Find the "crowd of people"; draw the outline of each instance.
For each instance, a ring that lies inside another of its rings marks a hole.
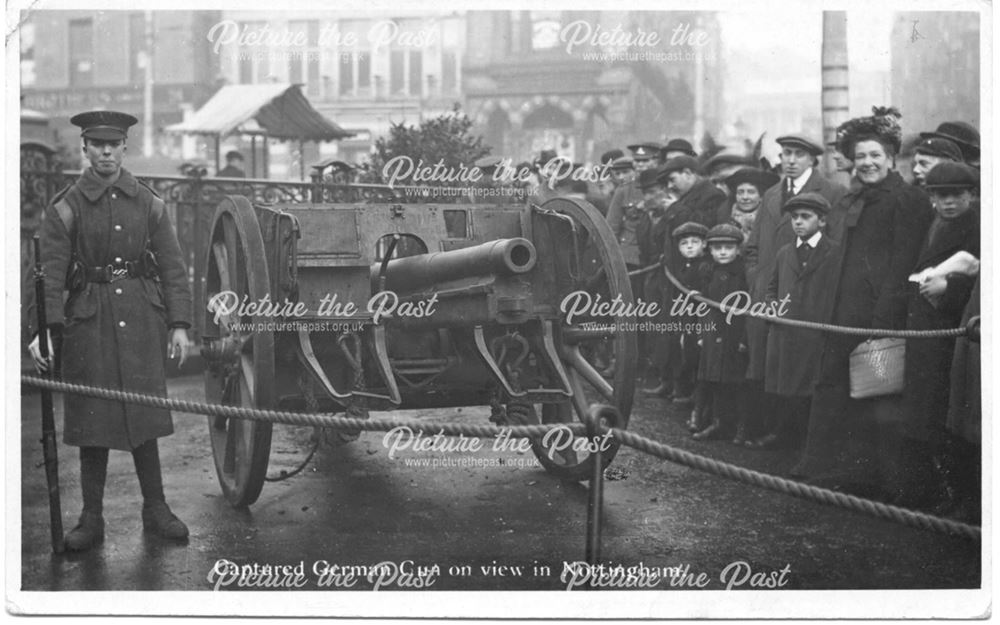
[[[611,174],[598,190],[574,180],[561,181],[550,193],[583,196],[605,214],[631,272],[634,297],[660,302],[665,316],[683,292],[672,280],[716,302],[743,291],[780,318],[863,329],[934,330],[965,326],[978,315],[979,269],[979,132],[965,122],[947,122],[920,135],[912,156],[913,182],[906,182],[894,166],[902,148],[901,115],[894,109],[875,108],[872,115],[850,120],[838,128],[836,140],[826,146],[801,132],[779,136],[780,164],[772,168],[765,159],[722,153],[705,160],[685,139],[639,143],[603,154],[601,163]],[[681,307],[680,331],[653,335],[640,340],[640,371],[649,371],[646,392],[666,399],[690,415],[687,424],[696,440],[720,439],[755,449],[782,449],[799,455],[791,475],[821,486],[881,499],[901,506],[978,522],[980,491],[980,410],[978,343],[965,336],[871,342],[871,337],[786,325],[772,319],[727,314],[716,308],[705,318],[693,314],[691,307]],[[881,356],[902,373],[902,385],[865,391],[864,361]],[[837,169],[850,175],[849,186],[823,177],[818,166],[826,149],[832,151]],[[542,153],[538,166],[555,155]],[[603,373],[613,374],[614,362]]]

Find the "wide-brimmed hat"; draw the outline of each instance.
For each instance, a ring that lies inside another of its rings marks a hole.
[[[697,154],[693,148],[692,144],[688,141],[684,139],[672,139],[660,149],[664,157],[669,152],[678,151],[693,157],[697,157]]]
[[[892,107],[873,107],[873,116],[854,118],[840,125],[836,132],[840,152],[849,158],[853,157],[854,148],[857,142],[867,137],[877,141],[891,150],[896,155],[901,148],[902,128],[900,122],[902,115],[898,110]]]
[[[776,174],[756,168],[746,167],[735,172],[725,179],[726,184],[734,195],[737,189],[740,184],[748,183],[754,185],[761,195],[768,189],[778,183],[780,179]]]
[[[980,154],[980,132],[973,126],[965,122],[957,121],[942,122],[934,132],[926,132],[920,133],[920,138],[938,137],[955,142],[961,149],[965,160],[972,158],[978,158]]]

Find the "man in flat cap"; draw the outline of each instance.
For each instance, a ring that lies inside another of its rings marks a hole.
[[[782,209],[788,200],[803,193],[820,193],[832,207],[847,192],[844,187],[822,177],[817,169],[818,159],[825,151],[820,143],[802,134],[786,134],[775,139],[781,149],[782,179],[766,191],[751,230],[746,247],[747,278],[753,303],[764,301],[768,285],[774,270],[777,252],[784,246],[795,242],[790,214]],[[749,318],[747,322],[747,334],[749,353],[747,376],[756,390],[762,391],[766,368],[768,324],[762,320]],[[773,406],[766,403],[774,397],[763,397],[763,413],[775,410]]]
[[[138,121],[131,115],[110,111],[96,111],[75,115],[70,121],[82,129],[82,152],[91,164],[74,184],[56,196],[46,211],[40,234],[42,259],[47,277],[45,294],[47,311],[65,311],[46,328],[37,329],[30,348],[40,370],[59,366],[64,381],[144,394],[166,396],[164,349],[183,363],[191,346],[187,333],[191,320],[191,293],[178,241],[162,200],[121,165],[126,149],[127,129]],[[168,410],[68,394],[65,399],[64,443],[80,448],[83,509],[78,525],[65,536],[65,547],[72,551],[88,550],[104,540],[103,498],[110,448],[131,452],[143,496],[142,520],[145,531],[167,539],[184,540],[189,529],[171,511],[164,498],[157,439],[174,432]],[[37,347],[40,335],[62,334],[62,349],[55,364],[42,360]],[[64,306],[64,290],[70,292]]]
[[[231,150],[225,153],[226,166],[217,173],[217,177],[236,178],[246,178],[246,173],[243,168],[244,162],[242,154],[236,150]]]
[[[921,139],[915,148],[912,166],[914,181],[918,186],[924,186],[927,174],[936,165],[943,162],[954,162],[959,163],[963,162],[963,155],[958,145],[953,141],[940,137],[933,137],[929,136]]]

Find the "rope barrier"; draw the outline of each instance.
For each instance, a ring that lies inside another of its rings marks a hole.
[[[120,401],[196,414],[246,419],[291,425],[302,425],[354,430],[387,431],[397,427],[412,427],[415,432],[430,429],[452,436],[494,437],[503,432],[519,437],[538,438],[557,426],[568,428],[577,436],[586,435],[583,423],[535,425],[501,426],[470,424],[428,424],[414,419],[362,419],[320,414],[297,413],[193,402],[50,380],[34,376],[21,375],[21,384],[61,392],[74,393],[106,400]],[[599,427],[601,435],[609,431],[621,444],[669,461],[725,478],[816,502],[843,508],[917,528],[981,541],[981,531],[978,527],[893,506],[747,469],[678,449],[622,429]]]
[[[899,330],[840,326],[832,324],[789,319],[775,315],[744,310],[712,300],[685,286],[674,276],[664,264],[658,263],[629,272],[629,276],[640,275],[662,267],[667,278],[680,292],[725,313],[762,319],[775,324],[841,334],[874,338],[878,337],[911,338],[948,338],[974,334],[974,328],[979,322],[979,317],[973,318],[966,327],[936,330]]]

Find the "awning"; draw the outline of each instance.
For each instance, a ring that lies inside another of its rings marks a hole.
[[[345,138],[353,135],[325,117],[314,108],[302,93],[299,85],[269,83],[249,85],[228,85],[223,87],[207,102],[187,120],[167,127],[166,131],[171,133],[212,135],[224,137],[234,133],[252,135],[262,135],[277,139],[307,141],[327,141]]]

